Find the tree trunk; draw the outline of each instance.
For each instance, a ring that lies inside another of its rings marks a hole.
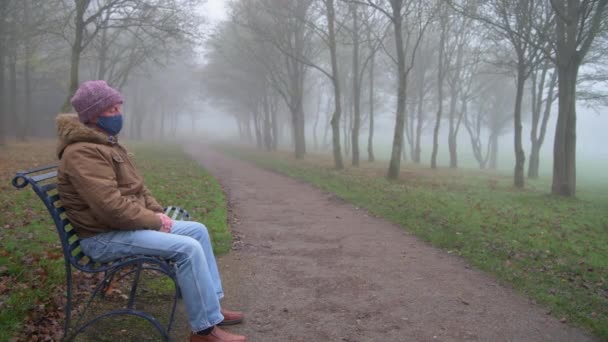
[[[295,146],[295,155],[296,159],[303,159],[306,153],[305,132],[305,122],[304,118],[303,107],[300,98],[297,105],[295,120],[294,125],[295,123],[295,134],[294,138]]]
[[[249,143],[253,143],[253,136],[251,130],[251,124],[249,116],[245,116],[247,117],[244,119],[243,119],[246,136]]]
[[[17,75],[16,71],[17,57],[17,48],[15,26],[13,26],[12,31],[13,38],[11,40],[11,48],[9,51],[8,65],[9,73],[8,96],[8,118],[10,118],[10,123],[7,125],[12,132],[18,133],[21,125],[18,111],[17,100]],[[19,141],[21,140],[17,133],[15,135]],[[15,25],[14,20],[13,25]]]
[[[107,23],[109,19],[111,11],[108,11],[104,19],[104,24],[101,33],[101,40],[99,54],[99,66],[97,76],[97,80],[104,80],[106,76],[107,70],[107,55],[108,49],[107,32],[108,28],[107,27]]]
[[[263,141],[261,126],[261,120],[259,111],[259,107],[257,104],[253,110],[252,109],[251,116],[251,120],[253,121],[253,125],[255,134],[256,141],[256,145],[258,149],[262,150],[264,145]]]
[[[242,124],[242,120],[238,116],[234,116],[236,123],[237,121],[237,126],[239,134],[239,140],[243,141],[245,138],[244,133],[244,129]]]
[[[353,19],[353,28],[352,32],[353,40],[353,98],[354,104],[353,111],[354,117],[351,136],[352,152],[352,165],[358,167],[359,165],[359,135],[361,115],[360,110],[360,95],[361,91],[359,79],[359,38],[357,5],[351,4]]]
[[[528,178],[537,179],[539,175],[540,154],[540,150],[544,141],[544,139],[554,97],[554,90],[557,80],[557,72],[553,72],[549,85],[549,91],[545,101],[545,105],[540,126],[540,131],[537,132],[541,106],[542,101],[539,101],[536,111],[538,111],[537,115],[533,116],[533,123],[531,133],[531,149],[528,173]],[[537,95],[542,98],[541,93]]]
[[[320,121],[321,104],[322,98],[321,93],[317,94],[317,102],[316,109],[315,118],[312,131],[313,135],[314,150],[319,152],[319,146],[317,130],[318,130],[318,125]]]
[[[517,80],[517,85],[514,114],[514,145],[516,161],[515,160],[514,177],[514,186],[518,188],[524,188],[524,172],[525,156],[522,145],[522,123],[521,119],[522,103],[525,80],[525,69],[523,57],[519,57]]]
[[[350,156],[350,136],[349,134],[352,121],[352,107],[351,105],[346,112],[346,116],[344,121],[343,119],[343,126],[344,142],[343,140],[344,146],[344,152],[347,158],[348,157]]]
[[[414,132],[416,112],[416,101],[410,101],[409,106],[406,103],[406,109],[405,132],[405,137],[404,142],[408,145],[411,157],[413,157],[414,153],[415,146],[414,141],[415,139]]]
[[[433,139],[433,146],[431,160],[431,168],[436,170],[437,166],[438,140],[439,132],[443,108],[443,96],[444,66],[444,57],[445,41],[446,31],[445,24],[442,23],[442,28],[441,32],[439,45],[438,64],[438,96],[437,100],[438,104],[438,108],[436,116],[436,120],[434,128]]]
[[[278,147],[279,134],[278,133],[278,120],[277,113],[278,109],[277,106],[276,99],[273,95],[272,100],[270,104],[271,113],[272,121],[272,137],[273,135],[272,144],[272,151],[276,151]]]
[[[533,179],[537,179],[539,176],[540,151],[541,145],[537,143],[539,142],[534,141],[532,143],[530,154],[529,166],[528,171],[528,178]]]
[[[456,125],[455,121],[457,96],[455,91],[451,91],[450,103],[449,114],[449,123],[448,144],[449,156],[450,160],[449,165],[450,168],[457,168],[457,162],[456,139]]]
[[[272,142],[271,119],[271,111],[268,98],[269,94],[265,94],[263,100],[263,109],[264,113],[263,126],[264,146],[267,151],[272,151]]]
[[[552,189],[552,194],[571,197],[575,195],[576,189],[576,87],[576,83],[578,72],[578,65],[575,63],[565,65],[558,65],[558,116],[554,144],[554,159]]]
[[[6,97],[5,90],[5,57],[7,49],[5,37],[4,18],[0,16],[0,145],[4,145],[6,142],[6,110],[5,101]],[[0,13],[5,13],[8,3],[7,1],[0,1]]]
[[[369,80],[370,84],[369,89],[369,125],[368,146],[367,151],[368,149],[368,161],[373,163],[375,159],[373,146],[374,126],[374,68],[375,52],[371,58],[370,62],[369,75]]]
[[[402,20],[401,11],[401,1],[392,2],[393,10],[393,22],[395,37],[395,45],[397,54],[398,70],[397,109],[391,156],[387,177],[390,179],[396,179],[400,176],[401,150],[403,143],[405,105],[406,97],[406,81],[405,58],[403,46]]]
[[[423,119],[424,90],[424,81],[419,87],[419,93],[417,107],[417,114],[415,135],[414,144],[414,152],[412,156],[412,160],[416,163],[420,163],[421,159],[421,138]],[[422,77],[424,80],[424,75]]]
[[[493,132],[490,137],[490,151],[489,164],[489,168],[495,170],[498,168],[498,134],[497,134]]]
[[[166,126],[165,124],[166,112],[164,101],[161,100],[160,109],[160,117],[159,136],[159,140],[163,140],[163,139],[165,135],[164,130]]]
[[[3,39],[2,35],[2,31],[0,28],[0,145],[4,145],[6,142],[6,137],[7,131],[6,127],[7,119],[6,121],[5,90],[5,59],[4,52],[5,52]]]
[[[558,117],[554,143],[554,156],[552,194],[571,197],[576,194],[576,85],[579,68],[594,39],[600,30],[605,17],[608,0],[602,0],[594,2],[584,2],[571,0],[567,2],[563,1],[550,2],[555,11],[559,13],[556,17],[556,64],[558,75]]]
[[[68,95],[62,107],[62,112],[70,112],[72,108],[70,100],[73,95],[76,91],[79,85],[79,67],[80,57],[82,50],[82,46],[83,34],[85,29],[84,14],[90,3],[90,0],[74,0],[76,4],[76,11],[74,20],[75,26],[75,34],[71,49],[71,57],[70,74]]]
[[[30,20],[29,0],[23,0],[24,12],[24,21],[23,25],[27,31],[24,38],[25,51],[24,62],[24,93],[25,95],[24,112],[21,119],[22,124],[20,136],[22,137],[22,140],[26,140],[31,126],[32,108],[32,99],[31,76],[31,66],[32,50]]]
[[[334,165],[336,169],[340,170],[344,168],[342,157],[340,137],[341,96],[340,90],[338,66],[337,62],[336,49],[335,30],[334,25],[335,21],[334,4],[333,0],[327,0],[325,1],[327,12],[328,30],[330,54],[332,69],[332,82],[334,89],[334,113],[331,120],[333,149]]]

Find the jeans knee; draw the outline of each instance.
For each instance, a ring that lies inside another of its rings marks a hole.
[[[202,257],[204,256],[202,248],[199,242],[193,238],[187,237],[181,244],[178,248],[178,252],[182,255],[182,260],[190,260]]]
[[[196,222],[196,227],[197,235],[199,235],[199,240],[210,240],[209,234],[208,230],[204,224]]]

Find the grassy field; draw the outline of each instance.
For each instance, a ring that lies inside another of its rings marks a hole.
[[[38,141],[37,142],[0,146],[0,341],[6,341],[15,336],[35,333],[53,335],[53,324],[62,325],[62,318],[55,312],[57,307],[61,307],[65,281],[63,259],[54,226],[42,203],[30,189],[18,191],[10,185],[10,180],[16,171],[55,162],[53,141]],[[181,152],[177,146],[135,144],[130,146],[139,169],[143,173],[147,185],[162,205],[180,205],[188,210],[193,218],[205,223],[212,235],[216,254],[227,253],[231,244],[231,236],[227,226],[227,209],[223,192],[218,182]],[[50,331],[39,331],[35,325],[45,319]]]
[[[587,328],[604,340],[608,339],[608,188],[600,189],[589,184],[582,188],[578,199],[553,198],[547,194],[548,179],[530,182],[523,191],[512,188],[512,178],[490,172],[441,169],[433,171],[420,166],[404,165],[399,182],[385,179],[386,162],[363,163],[361,168],[348,167],[345,171],[332,170],[332,160],[326,156],[307,156],[305,160],[296,160],[288,153],[266,153],[234,148],[224,148],[225,152],[237,157],[252,161],[261,166],[311,183],[375,214],[390,220],[435,246],[461,256],[477,267],[494,274],[502,281],[545,306],[550,313],[562,321]]]

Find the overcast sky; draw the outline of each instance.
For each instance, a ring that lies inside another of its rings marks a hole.
[[[208,0],[204,6],[203,5],[203,10],[206,16],[214,23],[226,19],[226,7],[225,5],[227,1],[225,0]]]

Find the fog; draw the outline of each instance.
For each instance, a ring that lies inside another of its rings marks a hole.
[[[557,47],[569,38],[558,35],[561,22],[551,1],[487,2],[481,5],[468,1],[403,1],[400,8],[390,6],[388,1],[291,1],[273,0],[207,1],[167,0],[91,1],[79,12],[75,1],[53,0],[42,2],[12,0],[0,4],[0,144],[55,138],[54,119],[59,112],[73,112],[69,100],[81,81],[103,79],[123,93],[126,122],[121,139],[168,141],[187,139],[240,143],[265,151],[288,150],[298,159],[317,152],[333,156],[336,168],[367,162],[370,130],[375,160],[386,161],[389,178],[397,178],[403,165],[437,168],[491,169],[514,178],[514,186],[523,187],[527,178],[552,179],[552,193],[570,196],[575,194],[574,178],[585,184],[608,183],[608,152],[603,147],[607,118],[608,24],[606,9],[589,0],[589,15],[580,20],[575,54]],[[537,172],[528,169],[536,147],[539,151]],[[571,63],[557,63],[577,54],[582,58]],[[526,14],[516,10],[516,3],[528,5]],[[554,174],[554,150],[559,156]],[[576,99],[576,112],[567,105]]]

